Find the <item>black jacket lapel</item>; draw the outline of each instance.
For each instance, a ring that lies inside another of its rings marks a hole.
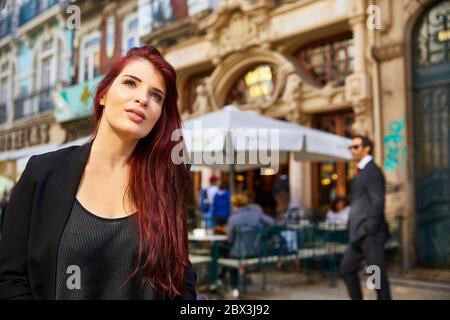
[[[58,247],[61,236],[70,214],[83,173],[89,157],[92,144],[92,142],[89,142],[76,149],[76,152],[71,153],[67,161],[67,165],[62,166],[62,171],[59,176],[59,182],[58,195],[55,195],[55,203],[52,207],[52,211],[49,217],[56,217],[54,227],[49,230],[51,242],[50,255],[50,262],[51,260],[50,270],[51,284],[48,288],[48,292],[45,293],[48,299],[55,299],[57,266],[57,257]]]

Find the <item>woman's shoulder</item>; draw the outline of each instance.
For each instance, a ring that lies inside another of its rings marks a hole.
[[[68,156],[74,151],[75,151],[83,146],[77,145],[75,146],[70,146],[66,147],[53,151],[35,155],[33,157],[35,163],[40,162],[57,161],[62,160]]]
[[[34,155],[30,158],[29,163],[31,163],[32,168],[42,173],[46,171],[46,169],[51,169],[58,168],[63,165],[68,163],[66,160],[74,153],[84,146],[77,145],[75,146],[70,146],[62,148],[57,150],[36,155]]]

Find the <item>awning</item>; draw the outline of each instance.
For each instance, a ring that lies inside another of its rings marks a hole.
[[[44,144],[46,145],[41,145],[25,148],[9,151],[4,152],[0,153],[0,161],[13,160],[28,156],[30,157],[35,154],[39,154],[52,151],[57,149],[58,148],[58,144]]]
[[[31,156],[38,154],[54,151],[67,147],[77,145],[81,145],[88,141],[90,139],[90,135],[64,144],[60,144],[52,145],[52,147],[48,147],[48,145],[44,148],[42,148],[43,152],[30,153],[26,154],[26,155],[16,159],[16,165],[17,171],[22,172],[25,168],[28,161]]]
[[[64,144],[48,144],[31,147],[15,150],[0,153],[0,161],[16,160],[16,168],[18,172],[23,172],[29,159],[31,156],[49,152],[55,151],[59,149],[75,145],[82,145],[90,139],[90,135]]]

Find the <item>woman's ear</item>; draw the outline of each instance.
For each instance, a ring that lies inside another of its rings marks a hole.
[[[105,97],[104,96],[100,99],[99,103],[102,107],[103,106],[105,105],[104,100],[105,102]]]

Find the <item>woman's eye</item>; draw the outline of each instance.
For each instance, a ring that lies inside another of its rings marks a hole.
[[[136,85],[135,81],[128,79],[127,81],[126,79],[123,83],[128,86],[134,88],[136,87]]]
[[[163,100],[162,96],[157,93],[152,93],[152,96],[155,98],[157,102],[161,102]]]

